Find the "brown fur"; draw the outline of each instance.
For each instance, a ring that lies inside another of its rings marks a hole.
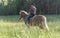
[[[36,15],[32,18],[31,19],[30,25],[32,26],[32,25],[36,26],[37,25],[42,29],[43,29],[47,28],[49,31],[46,21],[46,17],[42,15]],[[28,14],[26,11],[22,10],[20,12],[21,17],[25,20],[25,19]]]

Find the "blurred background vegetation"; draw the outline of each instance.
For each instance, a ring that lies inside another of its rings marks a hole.
[[[18,15],[19,14],[19,10],[23,9],[22,8],[26,11],[29,11],[30,5],[33,3],[35,3],[37,8],[37,14],[60,14],[60,0],[0,0],[0,15]]]

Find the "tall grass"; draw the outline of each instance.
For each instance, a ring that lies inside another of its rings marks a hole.
[[[36,26],[29,28],[25,25],[23,21],[21,22],[22,21],[18,22],[17,23],[19,16],[0,16],[0,38],[60,38],[60,16],[58,15],[53,15],[49,16],[51,15],[46,15],[47,19],[48,27],[49,25],[50,32],[49,32],[45,30],[43,30],[39,28]]]

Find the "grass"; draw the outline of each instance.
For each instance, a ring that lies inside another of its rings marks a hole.
[[[18,22],[17,23],[18,19],[19,16],[15,15],[17,16],[0,16],[0,38],[60,38],[60,15],[46,15],[47,19],[48,27],[49,25],[50,32],[47,32],[49,31],[39,29],[37,26],[31,27],[30,29],[25,25],[23,21],[21,22],[22,21]],[[50,33],[51,33],[51,34],[50,35]]]

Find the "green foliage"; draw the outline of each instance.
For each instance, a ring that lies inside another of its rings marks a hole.
[[[32,3],[36,3],[35,4],[37,8],[37,14],[60,14],[60,10],[59,12],[60,8],[60,0],[0,0],[0,15],[15,15],[19,14],[19,10],[22,9],[27,10],[25,11],[29,11],[29,9]]]
[[[20,16],[0,16],[0,38],[60,38],[60,15],[46,15],[47,17],[47,21],[50,31],[51,32],[45,31],[47,30],[42,30],[40,29],[36,26],[29,28],[23,23],[25,22],[17,22],[17,21],[19,17]],[[58,19],[59,19],[59,20],[58,21]],[[52,22],[52,20],[53,20],[53,21]]]
[[[18,9],[16,8],[19,8],[19,4],[17,3],[20,1],[14,0],[1,0],[2,3],[0,3],[0,15],[7,15],[18,14],[18,10],[17,12]]]

